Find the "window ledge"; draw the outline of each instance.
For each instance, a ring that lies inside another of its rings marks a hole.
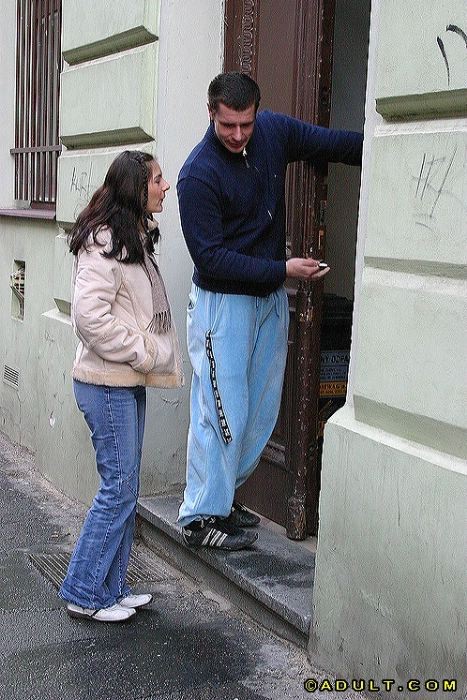
[[[55,209],[41,209],[37,208],[33,209],[19,209],[21,208],[1,209],[0,207],[0,217],[4,216],[11,217],[25,218],[41,220],[55,220],[56,216],[56,212]]]

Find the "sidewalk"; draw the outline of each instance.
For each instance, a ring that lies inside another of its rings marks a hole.
[[[323,679],[325,675],[311,668],[303,651],[258,627],[225,600],[178,572],[140,545],[134,548],[134,558],[140,568],[135,571],[136,579],[144,570],[151,580],[139,583],[135,588],[152,592],[155,598],[147,610],[142,610],[126,625],[113,625],[69,619],[51,581],[33,565],[30,554],[38,560],[45,554],[62,555],[71,550],[81,525],[85,510],[56,491],[37,473],[31,453],[12,445],[0,432],[0,700],[284,700],[297,700],[312,696],[303,689],[305,678]],[[326,697],[330,700],[343,695],[326,692]],[[346,699],[361,696],[346,693]]]

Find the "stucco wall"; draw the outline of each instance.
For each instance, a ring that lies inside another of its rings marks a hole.
[[[38,323],[41,314],[51,306],[52,266],[44,268],[42,258],[44,253],[53,256],[53,245],[55,230],[54,224],[35,222],[32,236],[30,221],[2,216],[0,220],[1,252],[0,261],[0,276],[2,287],[0,298],[0,317],[1,335],[0,358],[3,379],[5,365],[18,372],[18,388],[4,382],[0,384],[1,399],[0,404],[1,427],[10,437],[31,449],[35,447],[37,436],[37,419],[39,410],[37,384],[39,332]],[[17,317],[19,307],[9,287],[10,275],[14,268],[16,261],[25,263],[25,299],[23,320]]]
[[[186,386],[180,391],[150,391],[142,472],[142,492],[146,494],[158,492],[172,484],[185,482],[185,454],[189,415],[189,392],[191,381],[191,366],[187,357],[185,332],[186,322],[186,309],[193,267],[181,233],[176,192],[176,184],[178,173],[185,159],[204,133],[209,124],[206,106],[208,83],[222,69],[223,53],[223,2],[211,0],[196,4],[196,9],[188,12],[185,0],[165,0],[161,2],[160,19],[158,73],[158,90],[155,150],[166,178],[172,185],[164,203],[164,213],[160,216],[161,236],[159,264],[166,283],[183,349]]]
[[[347,406],[330,419],[325,429],[320,515],[310,652],[316,660],[350,678],[395,679],[394,695],[411,679],[427,679],[458,678],[458,687],[451,697],[463,698],[465,673],[466,609],[467,577],[465,511],[467,492],[465,382],[466,248],[466,168],[467,119],[459,114],[458,91],[465,88],[465,69],[461,86],[458,72],[465,63],[465,53],[450,52],[451,82],[437,41],[451,25],[467,28],[461,3],[413,3],[408,16],[405,2],[373,2],[365,133],[365,147],[356,262],[357,271],[351,368]]]

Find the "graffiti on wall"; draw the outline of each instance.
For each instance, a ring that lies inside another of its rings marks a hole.
[[[93,166],[92,160],[90,161],[89,166],[86,170],[81,170],[74,165],[70,178],[69,190],[72,194],[74,196],[75,202],[73,213],[75,219],[89,202],[95,189],[94,185],[92,184]]]
[[[445,66],[447,74],[447,83],[449,88],[451,77],[451,71],[449,59],[444,40],[441,36],[437,36],[437,43],[444,61]],[[462,29],[457,26],[453,24],[446,25],[446,32],[450,32],[460,37],[460,39],[464,41],[467,50],[467,35]]]
[[[451,153],[446,155],[438,156],[424,152],[420,167],[420,171],[416,182],[415,197],[416,207],[415,223],[428,229],[433,230],[433,226],[435,222],[435,213],[440,201],[441,197],[452,196],[452,192],[450,186],[452,182],[453,172],[453,165],[457,150],[457,146],[455,146]]]

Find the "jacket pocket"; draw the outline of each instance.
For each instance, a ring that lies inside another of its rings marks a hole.
[[[161,375],[173,374],[176,370],[175,345],[172,329],[168,332],[163,334],[151,334],[150,341],[154,348],[155,355],[154,365],[150,371]]]

